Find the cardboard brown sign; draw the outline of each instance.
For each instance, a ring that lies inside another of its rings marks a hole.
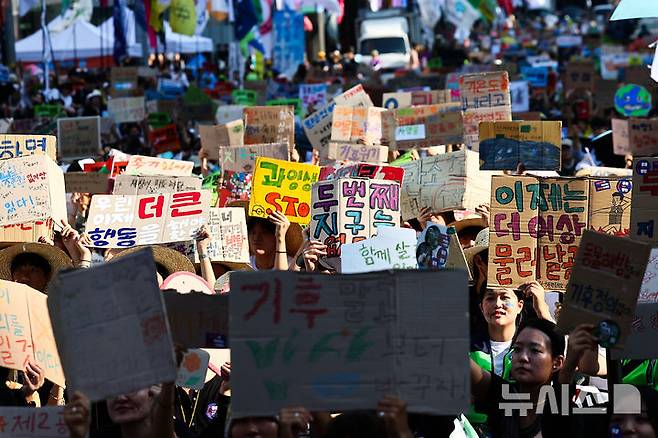
[[[0,134],[0,160],[19,157],[25,155],[44,154],[54,161],[57,159],[57,137],[53,135],[25,134]]]
[[[244,112],[245,127],[244,144],[251,144],[278,143],[287,143],[290,151],[294,149],[295,144],[294,139],[294,129],[295,123],[294,108],[291,106],[257,106],[253,107],[245,107]]]
[[[628,121],[628,140],[630,147],[630,152],[636,156],[652,156],[658,154],[658,118],[647,119],[643,118],[630,118]]]
[[[66,193],[79,193],[102,194],[108,193],[109,189],[109,175],[102,173],[80,172],[69,172],[64,174],[65,187]]]
[[[623,349],[625,341],[630,334],[636,306],[651,248],[644,243],[585,230],[580,245],[566,290],[557,325],[565,334],[580,324],[591,324],[599,328],[602,324],[611,331],[615,326],[619,333],[611,349]]]
[[[564,290],[568,281],[578,247],[584,231],[589,229],[613,235],[624,236],[629,232],[632,185],[630,178],[605,177],[577,178],[545,178],[530,176],[493,176],[491,185],[491,206],[489,246],[488,285],[492,287],[517,287],[526,282],[535,280],[548,290]]]
[[[256,159],[259,157],[267,157],[287,161],[290,157],[287,143],[273,143],[269,144],[257,144],[234,147],[219,148],[219,164],[223,171],[248,172],[254,172]]]
[[[244,144],[244,126],[242,120],[234,120],[222,125],[199,125],[199,133],[201,140],[201,147],[206,153],[208,159],[215,160],[219,159],[219,148],[227,146],[238,146]]]

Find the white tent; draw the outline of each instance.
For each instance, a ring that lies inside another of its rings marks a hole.
[[[135,19],[134,12],[130,9],[126,8],[125,12],[126,22],[126,36],[128,56],[133,57],[142,57],[142,47],[141,43],[136,42]],[[99,29],[105,39],[112,41],[112,45],[109,48],[109,52],[113,52],[114,36],[114,19],[111,17],[100,25]]]
[[[84,20],[77,20],[69,27],[59,32],[50,32],[50,38],[52,46],[54,61],[71,60],[76,58],[81,59],[101,56],[101,45],[108,50],[102,54],[111,54],[113,43],[113,39],[101,37],[99,29]],[[44,34],[41,30],[15,43],[16,57],[18,61],[29,62],[36,62],[43,61]],[[58,18],[49,23],[48,28],[53,28]]]
[[[213,43],[211,38],[200,36],[189,36],[176,33],[173,32],[168,22],[164,21],[166,48],[166,52],[181,53],[185,53],[187,54],[201,52],[213,52]],[[158,52],[165,52],[165,48],[158,40]]]

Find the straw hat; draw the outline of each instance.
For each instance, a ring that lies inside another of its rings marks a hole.
[[[5,280],[12,281],[11,269],[11,265],[15,257],[21,254],[31,253],[40,256],[45,259],[51,269],[51,276],[60,270],[74,267],[70,258],[63,250],[52,245],[37,243],[20,243],[8,247],[0,251],[0,278]]]
[[[150,245],[153,251],[153,256],[156,264],[161,265],[167,272],[167,276],[168,276],[176,272],[186,272],[196,273],[193,263],[185,256],[177,251],[176,250],[156,245]],[[146,246],[137,246],[121,252],[115,255],[111,260],[116,260],[128,255],[136,252],[145,247]]]
[[[473,274],[475,268],[473,258],[478,254],[489,248],[489,228],[485,228],[476,235],[475,244],[471,247],[464,250],[464,255],[466,259],[471,275]]]
[[[470,227],[474,227],[485,228],[482,216],[478,214],[470,214],[460,219],[455,221],[447,226],[454,226],[458,234],[460,231]]]
[[[289,257],[294,257],[297,252],[302,245],[304,241],[303,231],[301,226],[296,223],[291,223],[286,235],[286,250]],[[226,204],[226,207],[241,207],[245,209],[245,214],[249,222],[249,201],[245,200],[236,200]]]

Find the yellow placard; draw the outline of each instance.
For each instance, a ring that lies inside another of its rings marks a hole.
[[[254,172],[249,210],[249,215],[259,217],[267,218],[269,214],[275,211],[283,212],[291,222],[307,225],[310,221],[311,188],[313,183],[318,180],[320,170],[319,166],[298,163],[262,157],[257,158]]]

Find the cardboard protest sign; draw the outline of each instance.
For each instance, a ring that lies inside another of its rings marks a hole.
[[[480,170],[516,170],[519,164],[523,163],[526,170],[561,170],[561,145],[562,123],[558,121],[539,122],[514,121],[510,122],[482,122],[479,127],[479,142]]]
[[[202,180],[196,176],[167,177],[161,176],[137,176],[122,174],[116,177],[114,182],[112,194],[117,195],[134,195],[157,194],[171,193],[193,191],[200,191]]]
[[[509,106],[511,102],[510,98],[508,73],[505,71],[500,72],[492,72],[468,74],[460,76],[459,80],[460,94],[462,106],[463,110],[497,107],[498,106]]]
[[[528,82],[524,81],[514,81],[510,83],[511,108],[513,112],[529,112],[529,107],[530,95]]]
[[[57,160],[57,138],[53,135],[26,134],[22,135],[16,134],[0,134],[0,160],[19,157],[25,155],[44,154],[53,160]]]
[[[242,119],[231,121],[223,125],[199,125],[199,135],[201,139],[202,150],[206,151],[208,159],[215,160],[219,159],[219,148],[227,146],[238,146],[244,144],[244,126]]]
[[[101,145],[100,138],[101,132],[100,121],[100,117],[95,116],[93,117],[59,118],[57,121],[58,154],[63,159],[70,159],[94,157],[99,154]]]
[[[302,104],[303,112],[305,115],[309,113],[309,108],[318,109],[325,106],[327,101],[327,83],[320,83],[316,84],[299,84],[299,98]]]
[[[192,348],[206,347],[211,348],[228,348],[229,323],[228,316],[228,295],[211,295],[195,292],[184,294],[173,291],[162,291],[173,341],[185,347]]]
[[[658,158],[648,158],[634,158],[633,163],[633,195],[631,215],[631,228],[630,237],[633,239],[656,244],[658,243],[658,229],[654,230],[658,209]]]
[[[46,219],[46,220],[10,225],[0,226],[0,242],[12,242],[16,243],[31,242],[38,242],[40,237],[44,237],[49,240],[53,241],[54,228],[52,219]]]
[[[487,108],[469,109],[463,113],[463,142],[471,149],[477,151],[479,143],[479,124],[483,122],[497,122],[512,121],[511,106],[496,106],[498,107]]]
[[[232,410],[236,417],[247,416],[272,415],[284,407],[302,405],[311,410],[338,410],[371,409],[385,394],[394,393],[406,402],[408,412],[453,415],[466,409],[470,398],[468,366],[468,299],[466,274],[461,271],[428,272],[402,271],[349,275],[313,275],[279,271],[263,273],[232,273],[231,278],[230,310],[231,314]],[[435,318],[436,305],[444,310],[442,318]],[[411,382],[432,382],[430,386],[413,384]],[[410,348],[399,348],[406,341]]]
[[[357,178],[341,178],[336,180],[322,181],[313,184],[310,235],[312,240],[318,240],[327,245],[327,255],[331,257],[341,255],[341,245],[358,242],[377,234],[378,229],[384,227],[400,227],[400,188],[399,183],[392,181]]]
[[[265,157],[285,161],[289,161],[289,148],[287,143],[272,143],[270,144],[257,144],[219,149],[219,165],[223,171],[248,172],[254,172],[256,160],[259,157]]]
[[[318,180],[320,168],[313,165],[297,163],[262,157],[257,157],[253,180],[253,184],[249,207],[249,215],[259,217],[267,218],[272,211],[283,212],[291,222],[306,224],[311,220],[311,185]]]
[[[293,107],[287,106],[255,106],[244,108],[245,131],[244,138],[244,144],[285,143],[287,143],[290,151],[294,149],[295,144],[294,139],[294,129],[295,121]]]
[[[385,163],[388,159],[388,146],[358,144],[350,143],[329,143],[328,148],[328,158],[339,162],[344,161],[375,163]]]
[[[108,102],[108,110],[115,123],[140,122],[144,119],[146,114],[145,109],[145,99],[143,95],[138,97],[127,97],[110,99]]]
[[[215,120],[218,125],[225,125],[230,122],[237,120],[242,120],[243,116],[244,105],[222,105],[217,108],[215,115]]]
[[[380,233],[375,237],[369,239],[361,240],[357,243],[347,243],[341,246],[341,273],[346,274],[364,273],[392,269],[417,269],[418,265],[415,258],[416,240],[416,232],[412,229],[404,229],[397,227],[390,227],[387,233]]]
[[[109,189],[109,175],[104,173],[72,172],[66,172],[64,176],[65,187],[66,193],[80,193],[101,194],[108,193]]]
[[[610,348],[623,349],[625,341],[630,334],[638,297],[650,253],[650,246],[643,243],[591,231],[585,231],[582,238],[568,284],[558,322],[558,327],[567,333],[580,324],[592,324],[603,332],[600,336],[605,336],[604,328],[608,330]]]
[[[612,129],[614,154],[623,156],[630,153],[629,132],[629,121],[625,119],[614,119],[614,117],[611,121]]]
[[[620,87],[615,94],[614,101],[616,111],[620,114],[627,117],[646,117],[652,109],[652,96],[646,88],[640,85],[634,84],[627,84]]]
[[[321,168],[319,180],[333,180],[341,178],[366,178],[370,179],[396,181],[401,185],[403,180],[404,173],[404,169],[388,165],[381,165],[362,163],[347,163],[334,166],[325,166]]]
[[[463,142],[462,113],[458,103],[454,103],[420,106],[387,111],[382,116],[382,122],[383,140],[392,150],[434,146],[444,144],[457,144]]]
[[[333,118],[331,130],[331,141],[340,142],[361,142],[368,145],[381,143],[382,127],[381,116],[384,109],[375,107],[353,107],[346,105],[335,105],[333,113]]]
[[[645,119],[641,118],[631,118],[627,120],[628,126],[628,141],[631,153],[635,156],[652,156],[658,154],[658,118]]]
[[[208,258],[212,261],[245,264],[249,264],[249,247],[248,242],[245,212],[244,208],[238,207],[229,207],[225,208],[210,208],[207,226],[211,239],[207,249]]]
[[[526,282],[535,280],[548,290],[564,290],[572,269],[576,253],[584,231],[588,229],[619,236],[627,235],[630,227],[630,210],[632,184],[629,178],[604,177],[594,178],[544,178],[529,176],[494,176],[492,180],[491,195],[490,243],[488,284],[492,287],[515,287]]]
[[[177,153],[180,149],[180,140],[176,126],[173,124],[168,124],[158,128],[149,127],[147,131],[147,136],[148,142],[152,149],[158,154],[169,152]]]
[[[176,367],[173,346],[162,295],[156,280],[156,268],[151,249],[147,248],[98,267],[82,270],[59,272],[51,282],[48,293],[48,307],[58,349],[67,380],[71,387],[81,391],[93,401],[131,392],[151,385],[176,380]],[[96,281],[100,278],[112,279],[112,281]],[[135,291],[139,291],[139,296],[136,300]]]
[[[652,248],[645,272],[638,298],[631,330],[631,334],[626,341],[623,351],[612,351],[612,356],[615,360],[622,359],[654,359],[658,353],[658,349],[655,342],[655,338],[658,334],[658,248]]]
[[[26,155],[26,156],[9,160],[0,160],[0,204],[4,207],[0,212],[0,225],[8,225],[19,224],[51,218],[56,224],[67,218],[63,173],[54,161],[44,155]]]
[[[26,285],[3,280],[0,280],[0,301],[3,311],[3,322],[0,326],[0,366],[23,371],[28,361],[35,363],[43,369],[47,379],[63,387],[65,386],[65,380],[50,322],[46,301],[46,295]]]
[[[0,409],[0,438],[66,438],[70,437],[70,432],[64,420],[64,406],[43,406],[36,409],[32,406],[26,407],[2,406]]]
[[[136,155],[130,157],[125,173],[130,175],[149,176],[191,176],[194,167],[194,163],[189,161],[174,160]]]
[[[568,93],[578,90],[586,90],[593,91],[597,76],[594,63],[588,60],[589,61],[574,61],[567,63],[566,70],[563,79],[564,90]]]
[[[508,74],[506,71],[469,74],[460,76],[459,81],[460,96],[463,110],[463,126],[464,142],[470,149],[477,150],[478,146],[478,126],[481,121],[511,121],[511,98]]]
[[[112,97],[125,97],[134,96],[138,90],[138,67],[112,67],[110,72],[111,78],[111,93]]]
[[[404,170],[404,178],[401,190],[400,202],[402,219],[406,220],[417,217],[422,207],[432,207],[434,212],[463,209],[473,210],[490,198],[490,175],[479,170],[478,156],[476,152],[463,150],[415,160],[401,166]]]
[[[336,97],[324,107],[320,108],[303,120],[303,128],[312,146],[320,151],[321,158],[327,155],[323,151],[330,140],[332,123],[332,116],[335,105],[345,105],[355,107],[369,107],[374,105],[361,84],[359,84]]]
[[[416,243],[417,250],[416,253],[417,262],[420,269],[439,268],[444,268],[448,258],[450,239],[446,225],[430,222],[418,237]]]
[[[109,248],[129,248],[134,246],[193,240],[200,229],[207,221],[211,194],[208,190],[148,195],[96,195],[92,198],[87,225],[87,232],[92,242],[92,247]]]

